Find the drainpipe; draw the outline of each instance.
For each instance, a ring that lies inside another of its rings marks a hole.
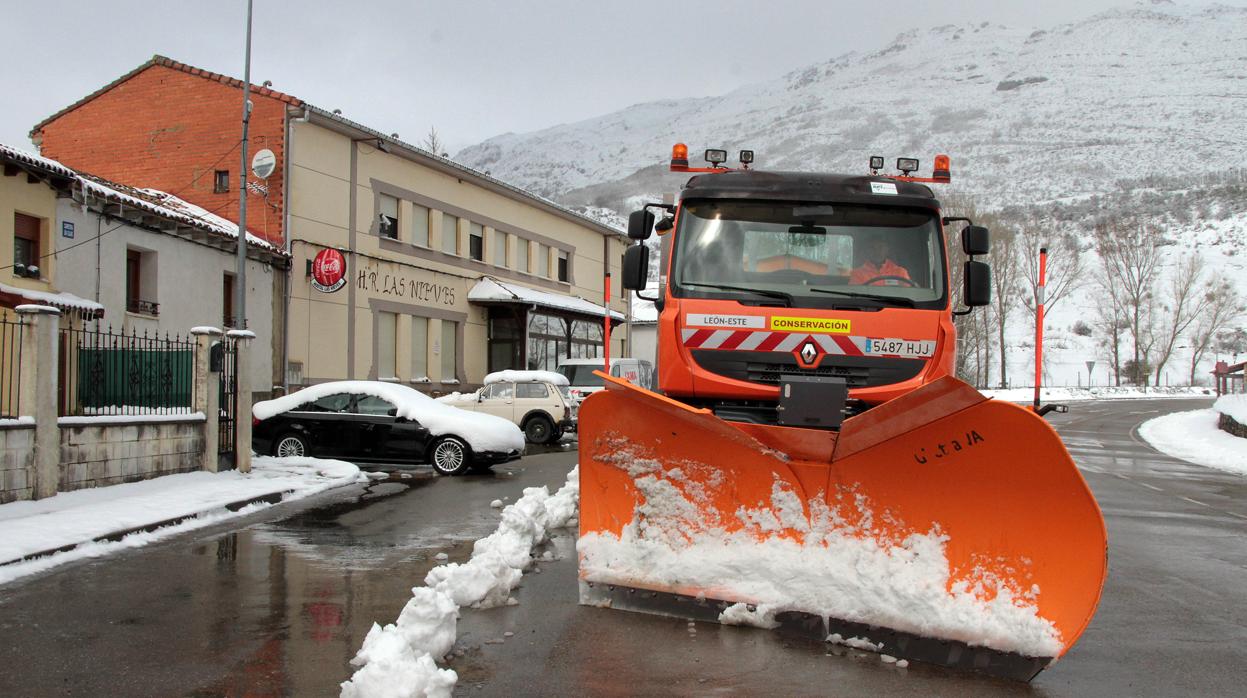
[[[285,123],[283,163],[283,220],[282,227],[284,247],[288,261],[292,260],[292,235],[290,229],[290,177],[293,148],[293,123],[307,123],[310,118],[310,109],[304,105],[302,115],[292,119],[287,111]],[[282,367],[281,382],[284,394],[289,394],[288,378],[289,374],[289,325],[292,277],[295,272],[294,266],[291,261],[283,287],[283,324],[281,354]]]

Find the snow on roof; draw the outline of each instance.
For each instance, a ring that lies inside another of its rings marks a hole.
[[[506,283],[492,277],[485,276],[469,292],[468,297],[469,301],[498,301],[526,303],[544,307],[605,318],[606,308],[583,298],[529,288],[518,284]],[[612,319],[623,320],[624,315],[616,311],[610,310]]]
[[[569,385],[568,379],[562,374],[550,371],[532,370],[505,370],[487,374],[483,383],[487,385],[499,382],[545,382],[557,385]]]
[[[253,417],[263,420],[294,409],[324,397],[345,393],[371,395],[387,401],[397,408],[397,416],[417,421],[435,436],[452,435],[462,438],[475,452],[524,450],[525,443],[523,433],[510,421],[494,415],[465,411],[440,402],[407,386],[375,381],[337,381],[318,384],[276,399],[255,403],[252,408]]]
[[[19,161],[71,178],[76,178],[79,173],[58,162],[24,150],[0,143],[0,155]]]
[[[653,302],[641,298],[635,293],[631,293],[632,323],[656,323],[658,319],[658,311]],[[647,285],[647,288],[642,292],[646,295],[654,297],[661,293],[656,285]]]
[[[0,293],[14,295],[26,300],[32,304],[52,306],[62,310],[73,310],[103,314],[105,308],[100,304],[79,297],[70,293],[56,292],[49,292],[12,286],[0,282]]]
[[[141,189],[114,182],[70,168],[56,161],[0,143],[0,157],[25,163],[55,174],[70,178],[80,183],[85,193],[89,191],[95,196],[147,211],[158,216],[236,240],[238,233],[237,224],[171,194],[155,189]],[[247,241],[250,246],[284,256],[286,252],[248,230]]]
[[[108,181],[98,177],[86,174],[78,176],[84,188],[101,197],[145,210],[160,216],[237,240],[238,230],[237,224],[176,196],[156,189],[140,189]],[[247,241],[250,246],[285,255],[284,251],[248,230]]]

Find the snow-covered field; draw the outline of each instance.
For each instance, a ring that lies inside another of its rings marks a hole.
[[[74,560],[103,556],[119,550],[138,547],[172,535],[250,513],[271,505],[258,503],[230,512],[225,505],[273,494],[283,494],[283,501],[301,499],[337,487],[369,479],[356,466],[342,461],[307,458],[287,458],[255,457],[251,474],[229,471],[217,473],[199,472],[170,475],[138,482],[61,493],[42,500],[11,502],[0,506],[0,584]],[[136,532],[114,542],[93,542],[95,538],[177,519],[186,520],[148,532]],[[20,562],[26,556],[71,545],[69,550]]]
[[[522,497],[502,511],[499,527],[490,535],[475,542],[471,558],[465,563],[447,563],[434,568],[425,576],[425,586],[412,588],[412,596],[394,623],[383,627],[374,623],[352,663],[359,668],[351,678],[342,684],[341,698],[383,697],[388,698],[449,697],[458,679],[455,671],[438,667],[436,662],[452,650],[457,634],[457,621],[460,607],[488,608],[515,603],[510,594],[533,559],[533,549],[548,538],[549,531],[575,524],[579,500],[578,467],[569,472],[565,484],[552,496],[545,487],[524,489]]]
[[[1139,427],[1139,434],[1156,449],[1171,456],[1196,464],[1238,474],[1247,475],[1247,438],[1236,437],[1218,428],[1219,413],[1215,408],[1173,413],[1149,420]]]

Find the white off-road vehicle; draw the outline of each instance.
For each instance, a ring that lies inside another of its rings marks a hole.
[[[565,432],[575,431],[577,406],[569,393],[567,378],[561,374],[545,371],[508,370],[487,374],[482,388],[473,393],[457,393],[439,398],[443,402],[462,409],[495,415],[509,420],[521,428],[528,443],[543,444],[556,442]]]

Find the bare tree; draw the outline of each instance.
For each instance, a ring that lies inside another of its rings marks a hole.
[[[1160,329],[1155,366],[1155,384],[1160,386],[1164,367],[1170,359],[1179,339],[1203,313],[1205,305],[1210,301],[1209,289],[1202,284],[1205,267],[1203,259],[1198,253],[1191,252],[1175,270],[1168,286],[1168,300],[1164,322]]]
[[[431,126],[429,132],[421,143],[421,147],[435,155],[445,157],[444,144],[435,127]]]
[[[1006,336],[1010,317],[1018,306],[1021,263],[1017,241],[1018,233],[998,217],[993,215],[984,218],[983,223],[991,227],[993,234],[989,261],[992,271],[992,308],[996,333],[999,363],[998,381],[1001,388],[1007,387],[1008,373],[1007,363],[1008,355]]]
[[[1197,367],[1212,345],[1215,337],[1244,315],[1243,299],[1229,280],[1223,277],[1216,277],[1206,287],[1207,301],[1202,312],[1196,320],[1190,336],[1191,355],[1190,370],[1190,383],[1195,384]]]
[[[1045,312],[1050,313],[1059,302],[1083,283],[1083,270],[1085,263],[1084,248],[1076,236],[1068,232],[1050,232],[1032,224],[1019,228],[1014,244],[1017,248],[1018,279],[1017,284],[1021,303],[1031,316],[1032,337],[1034,332],[1039,296],[1039,264],[1041,247],[1048,249],[1048,263],[1045,290]]]
[[[1132,342],[1133,358],[1127,365],[1127,373],[1134,382],[1146,385],[1149,377],[1148,364],[1151,347],[1154,341],[1154,327],[1153,300],[1157,274],[1161,259],[1160,248],[1163,241],[1158,231],[1151,227],[1138,224],[1111,222],[1096,227],[1095,234],[1096,250],[1100,258],[1102,272],[1106,281],[1114,285],[1120,292],[1120,313],[1125,322]]]

